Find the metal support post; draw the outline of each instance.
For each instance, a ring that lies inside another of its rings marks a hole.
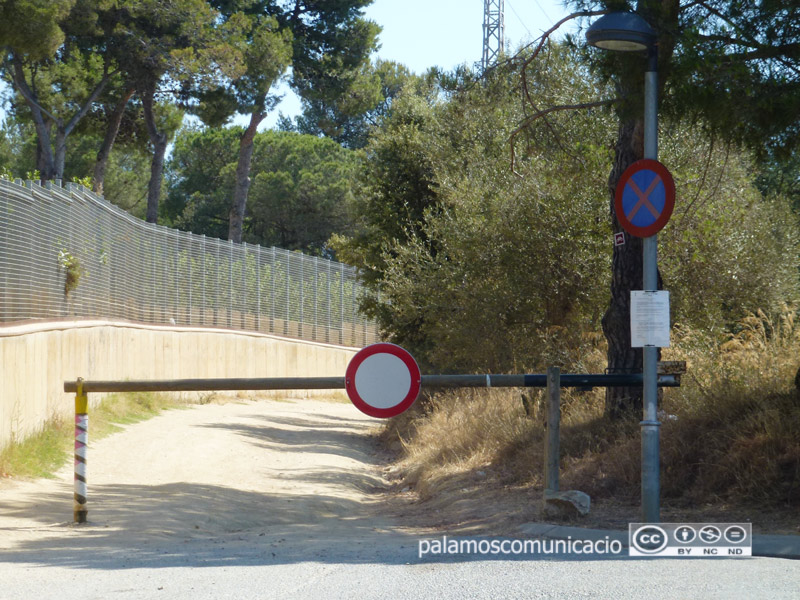
[[[261,332],[261,296],[262,292],[261,285],[261,256],[262,248],[258,244],[255,249],[256,261],[256,297],[257,301],[256,312],[256,330]]]
[[[559,456],[560,450],[559,446],[560,426],[560,390],[561,384],[559,367],[547,367],[546,408],[546,427],[545,466],[545,491],[559,491]]]
[[[642,463],[642,479],[641,486],[643,522],[652,523],[660,522],[660,450],[659,429],[660,425],[657,414],[657,371],[658,347],[643,347],[643,419],[641,423]],[[648,59],[648,69],[645,75],[645,91],[644,150],[645,158],[658,160],[658,129],[657,109],[658,97],[657,50],[655,46],[650,47]],[[657,277],[657,235],[643,239],[643,290],[648,291],[656,291],[658,286]]]

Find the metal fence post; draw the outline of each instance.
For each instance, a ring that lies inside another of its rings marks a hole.
[[[547,367],[546,413],[546,434],[545,457],[545,491],[559,491],[559,451],[560,407],[560,367]]]
[[[219,321],[220,299],[220,251],[221,243],[219,240],[215,240],[216,253],[215,270],[216,281],[215,292],[214,316],[213,325],[218,327]]]
[[[240,323],[242,329],[247,329],[246,322],[246,315],[248,311],[248,302],[249,296],[247,292],[247,246],[246,242],[243,242],[240,264],[242,289],[239,296],[242,298],[242,304],[240,304]]]
[[[79,378],[75,400],[75,433],[74,456],[74,520],[78,523],[86,522],[88,513],[87,468],[88,424],[88,398],[83,389],[83,380]]]
[[[351,292],[350,299],[351,297],[351,337],[353,346],[358,346],[357,335],[357,298],[354,280],[354,278],[351,278],[350,286]]]
[[[345,307],[345,302],[344,297],[345,293],[344,276],[345,270],[343,264],[339,264],[340,272],[340,328],[339,343],[343,345],[344,341],[345,313],[344,315]]]
[[[175,241],[174,262],[174,267],[172,275],[174,284],[175,295],[171,318],[175,321],[175,325],[180,323],[180,286],[181,278],[179,274],[180,264],[180,239],[179,235],[176,231],[173,235]]]
[[[276,255],[276,250],[274,246],[271,249],[271,265],[270,269],[271,289],[270,320],[270,326],[269,331],[274,334],[275,330],[276,306],[275,307],[276,299],[276,289],[277,271],[276,266],[277,262]]]
[[[200,276],[202,283],[201,293],[203,294],[203,316],[202,325],[206,325],[206,311],[208,310],[208,306],[206,303],[206,237],[204,233],[200,239]],[[192,326],[194,323],[190,323]]]
[[[256,311],[256,330],[260,332],[261,330],[261,292],[262,294],[261,285],[261,247],[256,245],[256,296],[257,300]]]
[[[333,310],[332,309],[333,303],[331,293],[331,261],[327,259],[327,315],[325,339],[326,342],[330,342],[331,335]]]
[[[298,258],[300,263],[300,276],[299,280],[300,294],[300,308],[298,328],[298,337],[302,338],[305,330],[304,325],[305,313],[304,309],[305,299],[305,272],[304,255],[300,254]]]
[[[228,246],[229,250],[228,255],[228,303],[227,326],[228,328],[232,328],[233,324],[233,244],[232,240],[228,240]]]
[[[290,297],[290,288],[291,266],[291,253],[286,253],[286,268],[285,277],[286,297],[284,309],[284,335],[288,335],[289,331],[290,309],[291,304]]]
[[[193,266],[193,259],[191,249],[191,243],[192,239],[189,235],[187,239],[186,252],[186,262],[188,270],[188,275],[189,283],[188,287],[187,310],[186,324],[191,325],[193,320],[192,315],[193,287],[193,278],[192,274]]]

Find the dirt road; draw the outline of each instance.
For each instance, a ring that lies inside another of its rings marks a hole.
[[[64,467],[55,479],[26,482],[4,482],[0,488],[0,552],[11,551],[18,562],[47,548],[76,546],[71,560],[81,564],[80,549],[91,539],[91,552],[115,552],[143,548],[168,540],[217,539],[239,533],[276,538],[275,544],[300,537],[312,545],[330,539],[345,539],[390,527],[376,506],[376,494],[385,484],[370,433],[379,422],[361,414],[349,403],[298,400],[212,404],[170,411],[95,443],[89,442],[89,523],[80,526],[72,525],[72,465]]]

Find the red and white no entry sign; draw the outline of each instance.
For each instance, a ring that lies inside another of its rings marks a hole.
[[[409,408],[419,395],[421,384],[421,374],[415,359],[402,347],[388,343],[377,343],[362,349],[353,358],[346,369],[345,386],[348,396],[356,407],[367,415],[380,418],[389,418],[400,414]]]

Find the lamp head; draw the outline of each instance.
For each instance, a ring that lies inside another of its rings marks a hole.
[[[618,51],[645,51],[656,43],[656,33],[644,19],[636,13],[624,12],[615,12],[606,14],[593,23],[586,32],[586,39],[589,44],[602,49]]]

